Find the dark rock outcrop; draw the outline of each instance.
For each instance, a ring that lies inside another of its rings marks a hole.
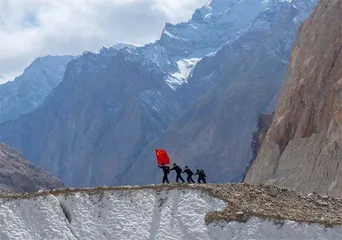
[[[306,192],[315,191],[333,196],[342,197],[342,23],[342,0],[321,0],[314,12],[301,28],[291,55],[291,60],[272,125],[262,145],[257,159],[251,168],[247,175],[246,181],[254,183],[267,183],[279,185]]]
[[[255,132],[253,133],[251,145],[252,153],[252,157],[248,164],[246,168],[245,174],[242,181],[244,181],[247,173],[252,165],[254,161],[257,157],[259,150],[263,141],[266,136],[267,132],[269,129],[272,123],[273,117],[274,112],[273,114],[262,114],[258,117],[257,124],[257,128]]]
[[[253,155],[252,160],[255,160],[256,158],[262,143],[266,135],[266,134],[270,127],[272,123],[273,117],[273,115],[269,114],[263,114],[259,116],[257,122],[257,129],[253,134],[251,146]]]
[[[33,165],[22,155],[17,151],[5,144],[0,143],[0,191],[11,192],[36,192],[42,189],[51,189],[60,188],[65,186],[61,181],[47,172],[39,169]]]

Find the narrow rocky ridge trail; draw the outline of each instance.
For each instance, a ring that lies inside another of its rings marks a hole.
[[[337,197],[342,197],[342,55],[342,0],[321,0],[313,13],[303,25],[297,37],[296,43],[291,55],[291,60],[282,90],[278,106],[274,116],[272,124],[262,145],[257,158],[247,175],[246,181],[252,183],[268,183],[287,187],[304,192],[318,192]]]
[[[46,239],[312,239],[342,239],[342,200],[316,194],[302,195],[288,189],[269,186],[242,184],[217,184],[199,185],[171,184],[169,185],[158,185],[111,187],[100,187],[88,189],[58,189],[31,194],[0,194],[0,222],[2,227],[0,231],[0,239],[31,239],[35,238]]]

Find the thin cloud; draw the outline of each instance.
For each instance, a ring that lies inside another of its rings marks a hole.
[[[160,35],[165,22],[175,23],[188,20],[195,9],[205,4],[208,0],[71,0],[60,0],[56,1],[46,0],[0,0],[0,82],[8,81],[21,74],[24,69],[38,56],[70,54],[77,55],[86,50],[95,51],[103,46],[110,46],[120,42],[141,45],[155,41]]]

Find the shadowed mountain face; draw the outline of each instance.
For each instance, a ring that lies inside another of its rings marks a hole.
[[[321,0],[314,12],[301,28],[291,55],[291,60],[272,125],[260,149],[258,158],[248,173],[246,181],[254,183],[270,183],[288,187],[305,192],[315,191],[334,196],[342,197],[342,65],[342,2],[334,0]]]
[[[102,49],[98,54],[86,53],[69,63],[62,83],[52,92],[41,107],[35,111],[20,118],[0,125],[0,139],[19,149],[37,164],[48,169],[71,186],[83,186],[143,183],[151,183],[157,181],[157,172],[153,152],[155,146],[167,148],[171,154],[172,160],[182,164],[204,168],[212,181],[220,181],[241,180],[245,166],[251,157],[250,142],[257,116],[271,106],[280,87],[287,64],[289,53],[295,38],[298,26],[311,10],[314,4],[312,0],[282,1],[273,1],[263,8],[260,1],[232,1],[214,0],[196,12],[188,23],[173,25],[167,24],[160,40],[140,48],[110,49]],[[248,17],[238,12],[248,13]],[[211,52],[211,57],[203,57]],[[214,38],[211,43],[210,36]]]
[[[47,56],[45,57],[37,58],[24,72],[21,76],[17,77],[14,81],[0,85],[0,123],[6,121],[11,120],[30,112],[39,107],[47,96],[62,81],[67,63],[74,58],[71,56]]]
[[[70,63],[65,74],[65,78],[58,88],[50,95],[39,109],[15,121],[5,123],[1,125],[1,137],[12,143],[26,154],[37,161],[39,166],[43,166],[51,169],[53,173],[75,186],[105,184],[113,184],[120,173],[127,171],[131,159],[136,158],[145,144],[156,138],[161,131],[166,127],[177,113],[177,100],[174,96],[174,92],[161,80],[164,73],[152,63],[145,60],[134,61],[134,56],[126,52],[117,54],[117,50],[99,54],[88,53]],[[166,105],[164,97],[173,101],[173,105]]]
[[[50,174],[37,168],[33,165],[23,156],[18,152],[12,148],[5,144],[0,143],[0,191],[13,192],[35,192],[41,189],[52,189],[56,188],[65,187],[65,186],[61,181]]]

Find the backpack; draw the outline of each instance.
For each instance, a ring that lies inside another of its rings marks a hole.
[[[168,175],[170,172],[170,167],[168,166],[166,166],[166,171]]]
[[[201,173],[205,178],[206,176],[206,175],[203,169],[201,169],[200,171],[200,175]]]

